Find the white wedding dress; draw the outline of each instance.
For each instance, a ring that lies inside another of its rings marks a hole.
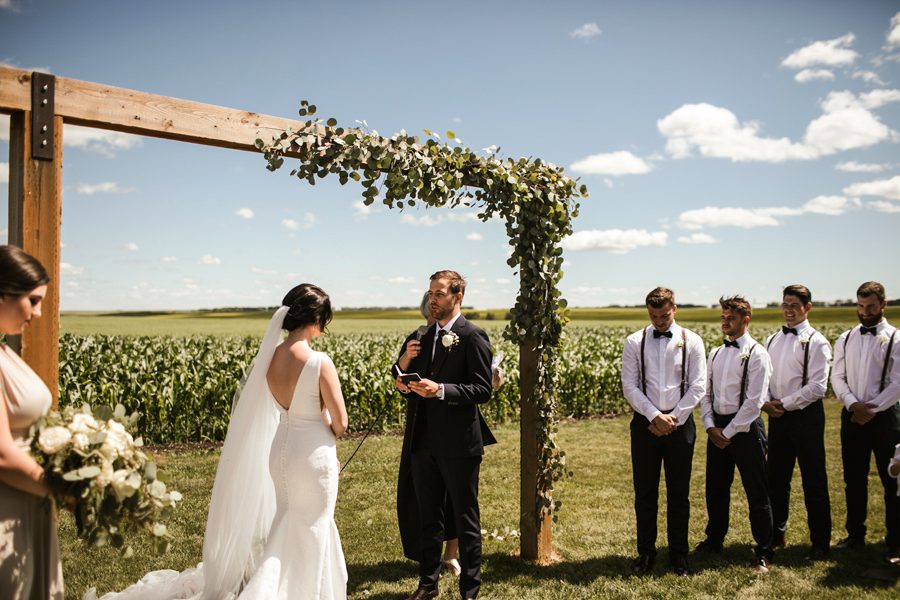
[[[204,540],[203,561],[194,569],[153,571],[124,591],[104,595],[101,600],[234,600],[346,600],[347,570],[334,517],[339,475],[335,436],[322,419],[318,380],[323,360],[330,360],[324,353],[313,352],[298,378],[289,411],[281,407],[270,392],[265,377],[280,334],[286,307],[281,307],[274,315],[242,389],[238,392],[217,472]],[[97,598],[91,589],[82,600]]]

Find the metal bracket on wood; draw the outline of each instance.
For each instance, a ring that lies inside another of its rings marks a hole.
[[[55,76],[43,73],[32,72],[31,106],[31,137],[32,159],[47,160],[53,160],[54,154],[53,142],[54,138],[54,117],[55,107],[54,102]]]

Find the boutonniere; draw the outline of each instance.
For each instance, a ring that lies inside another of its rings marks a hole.
[[[749,359],[751,353],[747,352],[742,352],[739,357],[740,359],[741,364],[742,364]]]
[[[889,337],[886,332],[882,331],[877,337],[877,339],[883,344],[881,345],[886,345],[889,341]]]
[[[674,343],[676,349],[681,349],[684,345],[684,340],[680,338]]]
[[[459,338],[458,334],[452,331],[448,331],[442,336],[441,340],[442,346],[448,350],[450,350],[459,343]]]
[[[803,335],[799,337],[799,343],[803,346],[807,345],[810,341],[810,336],[808,335]]]

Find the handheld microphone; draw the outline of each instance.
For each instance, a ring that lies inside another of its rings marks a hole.
[[[426,325],[422,325],[420,326],[419,326],[416,332],[416,341],[420,341],[423,336],[428,332],[429,327]]]

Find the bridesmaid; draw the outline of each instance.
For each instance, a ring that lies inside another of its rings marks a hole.
[[[56,528],[56,517],[49,489],[43,481],[43,470],[28,453],[30,426],[49,410],[52,399],[50,391],[36,373],[11,349],[0,342],[0,600],[12,599],[41,600],[63,598],[63,583]],[[49,278],[44,268],[36,259],[15,246],[3,245],[0,249],[0,335],[20,335],[30,320],[41,315],[41,303],[46,293]]]

